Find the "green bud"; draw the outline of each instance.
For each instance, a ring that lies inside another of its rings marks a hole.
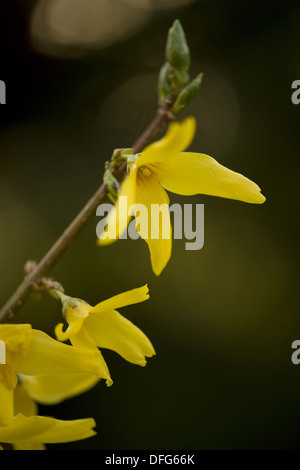
[[[170,82],[170,65],[167,61],[161,68],[159,75],[158,86],[158,92],[159,104],[162,105],[168,97],[170,94],[172,90]]]
[[[108,167],[104,173],[103,178],[103,182],[109,186],[112,186],[118,184],[118,183],[116,179],[113,175],[110,166],[109,169]]]
[[[186,80],[183,84],[187,83],[186,77],[188,77],[188,72],[190,64],[190,53],[188,45],[186,40],[184,31],[179,20],[175,20],[175,21],[169,31],[168,36],[166,50],[166,58],[170,65],[181,74],[182,78]]]
[[[176,69],[174,67],[170,66],[170,72],[169,74],[170,82],[172,89],[175,93],[176,95],[180,90],[181,88],[187,84],[189,80],[189,76],[188,74],[184,75]]]
[[[200,73],[197,77],[190,82],[179,94],[173,106],[172,110],[173,114],[177,115],[178,114],[185,109],[192,103],[198,92],[200,88],[202,81],[203,77],[203,73]]]

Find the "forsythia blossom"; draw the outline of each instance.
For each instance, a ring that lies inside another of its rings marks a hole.
[[[106,348],[116,352],[129,362],[143,366],[147,365],[145,357],[152,357],[155,353],[154,348],[145,334],[128,320],[118,313],[115,309],[144,301],[149,298],[148,288],[145,284],[145,286],[117,295],[100,303],[93,307],[80,299],[76,299],[62,295],[63,313],[68,325],[66,331],[63,331],[63,324],[61,323],[56,326],[55,333],[58,340],[65,341],[69,339],[74,346],[93,350],[96,348]],[[112,384],[108,369],[103,358],[103,369],[106,368],[107,374],[106,378],[108,386]]]
[[[262,204],[266,198],[261,194],[260,189],[256,184],[240,174],[228,169],[209,156],[200,153],[182,152],[190,145],[195,133],[196,122],[192,116],[181,123],[175,123],[171,124],[165,137],[158,141],[149,145],[137,158],[134,164],[129,167],[130,173],[121,186],[119,196],[127,196],[127,206],[133,208],[131,214],[122,209],[117,201],[114,214],[112,210],[108,216],[106,228],[98,240],[99,244],[109,244],[124,233],[132,215],[136,215],[134,206],[142,204],[147,207],[148,221],[136,221],[136,230],[147,243],[149,247],[153,271],[158,276],[166,265],[171,255],[172,242],[170,229],[168,237],[162,235],[162,227],[156,227],[154,231],[160,235],[154,238],[149,236],[151,223],[151,205],[156,204],[160,206],[164,218],[168,218],[170,226],[169,199],[165,190],[182,195],[188,195],[203,194],[238,200],[249,203]]]
[[[38,448],[45,443],[51,443],[68,442],[93,436],[95,423],[93,419],[87,419],[64,421],[52,418],[35,415],[34,406],[28,407],[28,400],[16,405],[16,389],[18,382],[18,374],[24,374],[28,376],[47,374],[56,377],[61,374],[75,374],[87,373],[98,379],[103,377],[103,370],[99,352],[94,350],[81,349],[60,343],[41,331],[32,329],[30,324],[23,325],[0,325],[0,339],[4,342],[6,349],[6,359],[4,364],[0,364],[0,442],[11,443],[17,448]]]

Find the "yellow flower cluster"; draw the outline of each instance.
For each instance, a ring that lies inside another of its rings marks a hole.
[[[92,418],[66,421],[38,415],[37,404],[51,405],[86,391],[103,378],[109,387],[113,382],[107,365],[99,349],[109,349],[116,352],[126,360],[134,364],[145,366],[147,357],[152,357],[155,353],[153,346],[145,334],[128,320],[118,313],[117,309],[142,302],[150,298],[146,285],[118,295],[92,306],[82,300],[70,297],[60,291],[56,292],[62,303],[63,316],[67,325],[60,323],[55,328],[56,340],[26,324],[0,325],[0,339],[5,346],[5,363],[0,364],[0,442],[11,445],[16,449],[43,449],[45,444],[74,441],[94,436],[96,424]],[[148,207],[152,204],[170,204],[166,190],[183,195],[205,194],[261,204],[265,199],[257,185],[245,177],[226,168],[207,155],[197,153],[183,152],[192,141],[195,131],[195,118],[188,118],[180,124],[175,123],[171,125],[165,137],[147,147],[131,166],[129,175],[120,188],[120,195],[127,196],[129,204],[142,203]],[[140,234],[148,244],[154,273],[159,275],[166,265],[171,255],[172,242],[170,238],[146,239],[140,227]],[[100,244],[110,243],[114,239],[109,230],[121,236],[126,228],[132,214],[118,212],[119,218],[112,221],[108,218],[108,229],[101,235]]]
[[[149,298],[147,285],[116,296],[93,307],[81,300],[72,298],[62,294],[63,313],[68,325],[67,331],[63,332],[61,323],[55,329],[58,341],[40,331],[32,329],[31,325],[0,325],[0,340],[4,342],[6,349],[6,364],[0,364],[0,442],[12,444],[15,449],[42,449],[46,443],[60,443],[84,439],[94,435],[95,423],[93,419],[84,419],[64,421],[48,417],[38,416],[36,402],[49,405],[57,403],[88,390],[101,379],[106,379],[107,384],[111,386],[112,382],[108,368],[98,347],[112,349],[130,362],[144,366],[146,365],[145,357],[152,357],[155,353],[152,344],[142,331],[121,315],[114,309],[144,301]],[[69,338],[72,345],[63,344]]]
[[[93,419],[70,421],[62,421],[35,415],[35,407],[20,395],[15,393],[18,383],[18,374],[25,374],[31,376],[38,376],[42,374],[69,374],[88,371],[94,376],[101,377],[101,363],[98,355],[95,351],[83,350],[62,344],[40,331],[32,329],[30,325],[0,325],[0,338],[6,345],[6,363],[0,365],[0,394],[1,398],[0,417],[0,442],[13,444],[18,449],[39,448],[43,443],[66,442],[93,436],[95,423]]]

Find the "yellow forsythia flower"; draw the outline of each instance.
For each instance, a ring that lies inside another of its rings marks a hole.
[[[180,123],[172,123],[169,127],[168,131],[164,138],[148,146],[138,157],[135,164],[131,166],[130,173],[121,186],[119,196],[127,196],[127,209],[137,203],[147,207],[149,216],[147,233],[143,233],[143,228],[137,226],[136,230],[147,243],[149,247],[153,271],[158,276],[166,265],[171,255],[172,242],[171,235],[167,237],[162,236],[162,227],[159,228],[159,237],[153,238],[147,234],[151,233],[151,204],[165,205],[163,217],[168,217],[170,225],[170,218],[168,209],[169,199],[165,190],[182,195],[188,195],[203,194],[238,200],[249,203],[262,204],[266,199],[260,192],[260,188],[252,181],[240,174],[228,169],[209,156],[199,153],[183,152],[190,144],[195,134],[196,122],[192,116]],[[115,208],[115,214],[109,213],[107,220],[107,227],[98,240],[99,245],[112,243],[117,237],[121,237],[125,231],[133,213],[129,214],[117,201]]]
[[[149,298],[147,285],[118,295],[99,303],[93,307],[80,299],[76,299],[66,296],[62,296],[63,308],[63,313],[69,327],[64,332],[62,323],[58,324],[55,329],[55,333],[58,340],[65,341],[69,339],[74,346],[93,349],[98,347],[110,349],[116,352],[129,362],[143,366],[147,365],[145,357],[152,357],[155,353],[154,348],[145,334],[128,320],[118,313],[115,309],[144,301]]]
[[[63,421],[48,417],[36,416],[31,406],[31,413],[15,410],[14,395],[18,381],[17,373],[32,376],[42,374],[49,374],[55,379],[57,374],[90,373],[98,379],[103,377],[104,373],[98,351],[86,350],[62,344],[40,331],[32,329],[30,324],[23,325],[0,325],[0,339],[5,345],[5,363],[0,363],[0,442],[11,443],[24,443],[24,445],[38,445],[48,443],[68,442],[93,436],[95,433],[92,429],[95,425],[94,419],[90,419]]]
[[[140,330],[113,309],[143,301],[149,298],[147,285],[141,288],[133,290],[114,297],[93,307],[82,300],[71,298],[60,292],[63,305],[63,313],[69,325],[68,329],[63,333],[63,324],[58,324],[55,330],[58,339],[62,341],[70,339],[74,345],[87,348],[107,347],[117,352],[131,362],[142,365],[146,365],[145,356],[151,357],[155,352],[149,340]],[[23,388],[32,399],[41,404],[50,405],[59,403],[64,400],[85,392],[91,388],[98,382],[99,378],[87,373],[76,373],[72,374],[57,374],[54,381],[51,375],[45,374],[34,376],[19,374]],[[108,369],[103,357],[99,351],[108,387],[112,384]]]

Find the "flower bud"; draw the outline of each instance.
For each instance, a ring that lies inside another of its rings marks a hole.
[[[170,64],[167,62],[165,62],[160,71],[158,85],[158,92],[159,104],[162,105],[171,93],[172,89],[170,81]]]

